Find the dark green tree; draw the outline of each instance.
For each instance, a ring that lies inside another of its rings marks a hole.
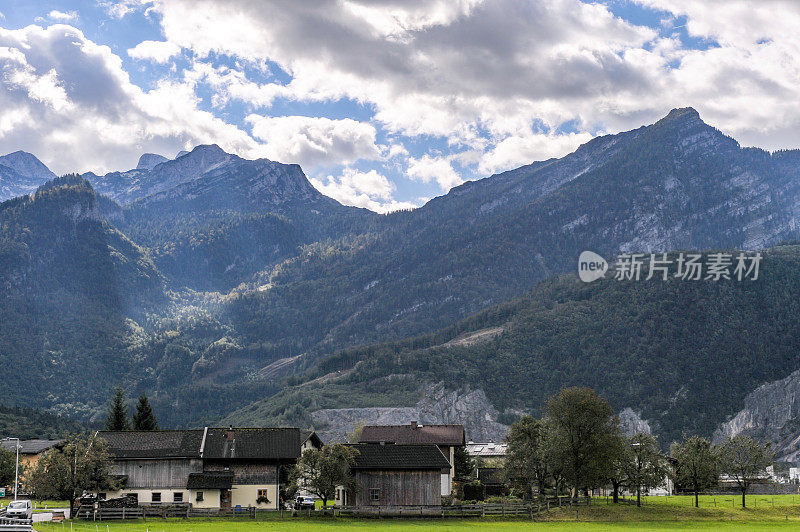
[[[580,387],[566,388],[546,402],[545,412],[550,421],[550,428],[547,435],[552,441],[548,447],[554,451],[548,459],[554,463],[554,468],[562,469],[565,477],[573,489],[573,496],[577,496],[580,490],[585,490],[605,483],[612,473],[614,465],[612,450],[621,436],[619,422],[607,401],[590,388]]]
[[[299,489],[303,489],[321,499],[323,504],[323,508],[327,508],[327,501],[334,499],[337,486],[343,486],[346,491],[355,492],[360,488],[351,471],[358,451],[352,447],[343,444],[325,445],[322,449],[309,449],[304,452],[290,474],[290,482]]]
[[[657,487],[664,482],[667,472],[663,458],[660,453],[656,438],[649,434],[641,432],[634,435],[625,442],[629,447],[628,459],[624,463],[623,469],[626,485],[631,489],[635,490],[637,499],[637,506],[641,506],[641,492],[645,489]]]
[[[746,494],[750,486],[764,474],[766,468],[770,463],[773,457],[768,444],[763,444],[745,435],[741,434],[727,439],[719,448],[720,469],[735,481],[742,494],[742,507],[746,508]]]
[[[133,416],[133,429],[149,431],[158,430],[159,426],[152,408],[146,395],[142,393],[136,406],[136,411]]]
[[[504,471],[504,475],[509,483],[519,486],[528,497],[532,493],[535,486],[538,490],[538,494],[540,498],[544,497],[549,470],[545,453],[545,434],[544,425],[541,421],[529,416],[523,416],[520,420],[511,425],[507,438],[508,446]]]
[[[474,471],[475,467],[472,457],[467,452],[464,446],[457,446],[454,450],[454,457],[455,479],[460,481],[469,480]]]
[[[112,399],[109,407],[105,424],[105,429],[111,431],[130,430],[130,424],[128,418],[128,408],[126,404],[125,392],[121,386],[118,386]]]
[[[670,451],[671,456],[675,463],[673,476],[677,484],[691,488],[695,497],[695,507],[699,507],[699,493],[716,485],[719,479],[718,462],[718,454],[709,440],[696,436],[685,438],[683,442],[676,442],[672,444]]]
[[[608,480],[612,486],[613,503],[618,503],[619,499],[620,489],[626,485],[627,478],[626,471],[626,467],[631,458],[631,449],[627,438],[621,437],[610,441],[609,456],[611,463],[610,475]]]
[[[15,477],[16,467],[16,451],[10,450],[0,446],[0,486],[8,486],[13,485]],[[10,440],[13,444],[17,444],[17,440]],[[20,469],[20,475],[23,471]]]
[[[71,514],[74,509],[76,500],[85,492],[94,493],[107,490],[118,489],[118,481],[112,474],[106,445],[103,440],[92,436],[74,436],[66,441],[62,446],[48,450],[36,463],[26,476],[26,489],[34,494],[37,499],[70,500]]]

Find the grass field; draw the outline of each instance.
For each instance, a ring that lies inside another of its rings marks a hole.
[[[796,506],[800,508],[800,494],[796,495],[747,495],[746,502],[748,508],[768,508],[774,506],[775,508]],[[699,504],[701,508],[730,508],[734,507],[741,508],[741,495],[700,495],[699,500]],[[679,496],[659,497],[643,497],[644,504],[651,505],[686,506],[694,506],[694,496],[680,495]]]
[[[427,520],[381,519],[267,517],[254,520],[243,518],[234,520],[201,519],[183,520],[179,519],[96,523],[86,522],[37,524],[36,529],[41,532],[199,532],[225,531],[238,532],[275,531],[302,532],[308,530],[318,532],[341,532],[375,530],[388,530],[398,532],[432,530],[451,532],[475,532],[479,531],[512,532],[527,530],[542,531],[604,531],[665,530],[671,531],[710,530],[748,531],[753,530],[800,530],[800,496],[775,496],[775,508],[772,507],[772,495],[748,498],[749,509],[736,508],[733,496],[703,496],[700,509],[690,506],[691,497],[648,497],[641,508],[625,504],[606,504],[605,499],[596,499],[590,507],[580,507],[577,511],[564,508],[541,514],[533,521],[526,519],[513,520],[505,518]]]

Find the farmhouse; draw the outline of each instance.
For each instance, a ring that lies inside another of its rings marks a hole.
[[[404,445],[416,444],[431,445],[437,445],[450,465],[448,470],[442,472],[440,483],[442,496],[450,496],[452,489],[452,480],[455,476],[454,461],[455,448],[465,446],[465,433],[463,425],[421,425],[414,421],[409,425],[398,425],[386,426],[370,425],[363,427],[359,443],[392,443]]]
[[[323,445],[322,441],[316,432],[308,430],[302,430],[301,433],[301,455],[305,450],[312,449],[320,449]]]
[[[294,463],[300,455],[301,443],[300,431],[295,428],[207,428],[200,430],[184,430],[97,432],[98,436],[106,440],[112,458],[114,472],[124,484],[118,492],[99,494],[108,498],[127,496],[141,504],[188,504],[202,508],[223,508],[252,506],[265,509],[279,508],[280,466]]]
[[[341,489],[337,490],[335,503],[340,506],[398,506],[441,505],[441,478],[450,470],[451,465],[437,445],[423,445],[382,444],[352,444],[358,452],[352,470],[361,489],[356,493],[348,493]]]
[[[468,455],[475,459],[480,459],[486,467],[501,467],[507,453],[508,444],[504,443],[494,443],[496,442],[478,443],[470,441],[466,445],[465,449]]]
[[[40,456],[46,451],[61,444],[62,440],[31,439],[29,440],[23,440],[19,441],[19,447],[20,465],[29,470],[35,466]],[[0,444],[1,447],[15,453],[17,440],[3,440]]]

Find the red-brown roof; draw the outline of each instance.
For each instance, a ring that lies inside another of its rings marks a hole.
[[[453,446],[464,446],[465,440],[464,425],[412,425],[372,426],[364,426],[359,440],[360,443],[390,442],[398,444],[431,444]]]

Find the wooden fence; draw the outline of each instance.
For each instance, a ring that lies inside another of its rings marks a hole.
[[[162,518],[222,517],[232,517],[255,518],[256,509],[252,507],[221,509],[212,509],[194,508],[188,505],[166,505],[160,506],[144,505],[136,507],[108,508],[89,506],[80,506],[75,514],[75,519],[94,520],[110,520],[133,519]]]
[[[351,516],[381,518],[385,517],[430,518],[482,517],[489,516],[530,517],[561,506],[588,505],[591,501],[585,498],[575,499],[562,499],[550,498],[546,500],[521,503],[479,503],[466,505],[436,506],[353,506],[329,508],[323,512],[335,516]],[[250,507],[222,509],[210,508],[196,508],[186,505],[174,506],[142,506],[127,508],[107,508],[88,506],[79,507],[75,515],[75,519],[94,520],[109,520],[163,518],[191,518],[236,517],[255,519],[260,515],[277,513],[302,516],[320,515],[321,510],[267,510]]]

